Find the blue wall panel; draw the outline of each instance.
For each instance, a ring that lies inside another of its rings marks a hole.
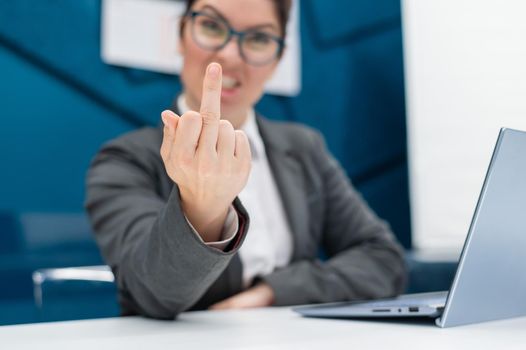
[[[0,47],[0,64],[3,78],[0,82],[2,125],[0,132],[3,165],[0,184],[0,208],[16,212],[37,211],[58,211],[81,210],[84,196],[84,178],[90,160],[104,141],[131,129],[130,125],[122,121],[59,81],[51,78],[37,68],[19,59],[9,51]]]

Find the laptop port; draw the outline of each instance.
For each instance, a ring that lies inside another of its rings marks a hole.
[[[409,307],[409,312],[417,312],[419,311],[419,307]]]

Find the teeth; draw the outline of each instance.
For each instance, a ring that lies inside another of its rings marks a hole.
[[[238,83],[238,81],[237,80],[230,77],[224,76],[223,75],[222,82],[222,87],[227,88],[234,88]]]

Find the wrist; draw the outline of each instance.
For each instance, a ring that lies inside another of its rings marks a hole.
[[[222,209],[216,204],[201,205],[187,201],[181,197],[181,206],[184,214],[188,220],[203,240],[205,242],[213,242],[221,240],[221,236],[223,228],[228,212],[229,205]]]

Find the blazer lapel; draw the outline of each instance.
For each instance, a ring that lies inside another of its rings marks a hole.
[[[264,143],[271,170],[274,176],[293,238],[293,261],[301,258],[304,252],[308,251],[307,245],[308,241],[305,237],[308,231],[308,210],[306,194],[306,186],[301,165],[291,143],[281,131],[280,125],[272,122],[258,115],[257,122],[260,133]]]

